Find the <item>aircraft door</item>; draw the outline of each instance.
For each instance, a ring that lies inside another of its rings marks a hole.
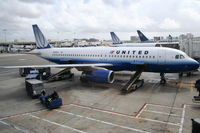
[[[158,63],[159,64],[164,64],[166,60],[166,51],[164,50],[159,50],[158,53],[158,57],[157,55],[158,59],[157,57],[158,61],[157,59]]]
[[[108,57],[106,56],[108,56],[104,50],[103,50],[99,53],[102,53],[99,55],[101,55],[100,59],[102,62],[106,62]]]

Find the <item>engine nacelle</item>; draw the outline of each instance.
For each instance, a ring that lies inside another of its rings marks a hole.
[[[81,80],[84,81],[90,81],[100,83],[113,83],[114,81],[114,72],[110,70],[106,70],[100,69],[98,70],[88,71],[84,71],[81,76]]]

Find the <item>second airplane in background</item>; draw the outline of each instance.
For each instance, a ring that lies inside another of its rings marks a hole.
[[[114,32],[110,32],[113,44],[112,46],[115,47],[155,47],[156,45],[156,43],[144,43],[146,42],[142,43],[123,43],[119,38]]]

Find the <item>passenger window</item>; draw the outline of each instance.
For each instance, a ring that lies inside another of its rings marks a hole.
[[[176,54],[175,59],[179,59],[179,55],[177,55]]]

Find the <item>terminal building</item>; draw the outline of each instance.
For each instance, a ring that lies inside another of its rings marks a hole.
[[[172,37],[170,34],[165,40],[165,38],[161,36],[157,36],[153,38],[154,39],[149,41],[154,42],[155,42],[157,47],[168,47],[182,50],[184,52],[190,56],[191,57],[199,61],[200,61],[200,37],[194,37],[193,34],[189,33],[187,34],[183,34],[178,37]],[[85,46],[96,46],[100,45],[103,46],[107,46],[112,44],[112,42],[110,39],[109,41],[107,40],[100,41],[96,39],[92,38],[93,39],[75,39],[72,41],[67,40],[59,41],[53,41],[49,40],[50,44],[51,44],[56,47],[66,47]],[[30,50],[35,48],[35,42],[24,42],[26,41],[20,42],[15,41],[13,42],[0,42],[0,53],[5,52],[11,52],[15,51],[21,52],[26,51],[30,51]],[[132,36],[131,35],[130,40],[124,41],[126,43],[139,43],[140,41],[138,36]]]
[[[179,38],[180,50],[181,50],[187,54],[191,57],[199,61],[200,61],[200,37],[194,37],[193,34],[189,33],[187,34],[183,34],[179,36]]]

